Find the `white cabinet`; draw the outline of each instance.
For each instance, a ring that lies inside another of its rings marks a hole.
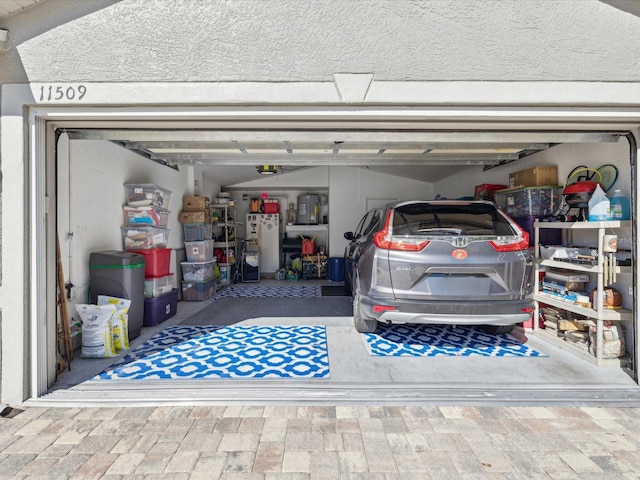
[[[534,330],[538,330],[539,303],[542,303],[578,314],[593,319],[596,325],[596,357],[581,349],[550,335],[544,336],[558,345],[593,361],[598,365],[627,365],[629,357],[610,359],[602,358],[603,334],[603,322],[609,320],[621,322],[626,329],[633,328],[633,316],[631,311],[623,308],[617,309],[610,309],[605,306],[603,300],[603,289],[611,283],[611,279],[616,279],[618,275],[630,275],[632,271],[632,266],[619,266],[615,261],[611,262],[612,256],[606,253],[604,247],[605,232],[610,232],[630,225],[629,221],[581,222],[566,223],[562,222],[541,222],[535,221],[534,245],[536,261],[534,297],[536,304],[533,326]],[[546,268],[554,268],[586,273],[597,290],[594,305],[587,307],[574,304],[557,297],[541,292],[539,282],[539,273]],[[541,252],[539,243],[540,229],[559,229],[563,230],[566,245],[572,245],[573,234],[579,231],[589,230],[595,233],[597,238],[597,248],[593,247],[595,260],[594,264],[584,263],[574,263],[541,257]],[[633,351],[634,345],[627,345],[627,352]],[[620,292],[624,296],[626,292]]]

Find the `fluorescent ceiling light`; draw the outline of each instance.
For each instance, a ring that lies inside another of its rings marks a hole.
[[[275,154],[280,155],[287,154],[287,153],[286,149],[261,149],[247,148],[246,150],[247,154],[258,154],[265,155],[263,154],[269,155],[269,154],[273,155]]]
[[[386,148],[388,149],[384,149],[384,154],[420,154],[425,153],[426,149],[421,148],[419,149],[400,149]]]
[[[293,147],[292,148],[292,152],[294,155],[297,154],[334,154],[333,149],[297,149]]]
[[[186,148],[152,148],[148,150],[154,153],[161,154],[178,154],[182,153],[195,154],[204,154],[208,153],[215,154],[244,154],[238,149],[218,149],[196,148],[192,149]]]
[[[339,153],[342,154],[378,154],[380,150],[380,149],[377,148],[373,149],[356,149],[344,148],[340,148]]]
[[[507,153],[518,153],[523,150],[519,148],[491,148],[481,149],[477,148],[469,149],[457,148],[459,149],[434,149],[429,152],[431,154],[470,154],[468,155],[477,154],[487,154],[498,153],[502,154]]]

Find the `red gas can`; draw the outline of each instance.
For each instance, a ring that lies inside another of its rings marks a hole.
[[[302,241],[302,254],[305,255],[313,255],[315,252],[315,237],[311,239],[305,238],[303,236]]]

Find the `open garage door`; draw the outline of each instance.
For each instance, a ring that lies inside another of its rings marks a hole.
[[[89,120],[85,111],[77,120],[53,113],[39,126],[58,150],[54,171],[58,178],[55,215],[38,234],[50,241],[60,233],[65,254],[76,265],[81,265],[89,251],[107,249],[104,238],[119,238],[119,224],[104,220],[111,217],[110,199],[94,193],[101,190],[95,180],[113,175],[120,186],[125,181],[183,184],[178,196],[193,194],[196,182],[214,185],[220,190],[250,182],[252,187],[237,187],[238,191],[289,187],[256,184],[256,166],[265,164],[279,166],[281,178],[294,171],[299,179],[290,188],[300,190],[317,187],[315,180],[300,181],[305,170],[316,176],[319,169],[325,169],[330,215],[329,244],[335,257],[342,254],[344,231],[353,229],[367,202],[362,171],[371,172],[398,185],[396,197],[403,198],[403,182],[423,182],[430,200],[438,194],[455,198],[473,195],[473,185],[506,182],[510,173],[540,164],[557,166],[560,182],[578,166],[596,167],[614,162],[619,168],[619,179],[635,204],[636,180],[635,162],[636,146],[627,124],[607,124],[524,121],[516,126],[497,117],[482,121],[466,119],[462,122],[416,118],[415,113],[325,110],[300,114],[283,109],[275,114],[269,111],[216,113],[214,119],[164,112],[168,119],[157,120],[157,112],[132,120],[120,111],[117,121],[93,112]],[[519,367],[506,376],[503,367],[472,369],[456,382],[410,381],[413,364],[395,381],[380,381],[367,368],[351,377],[338,375],[335,383],[321,386],[309,383],[258,385],[249,383],[219,384],[157,382],[130,384],[119,382],[108,384],[72,380],[54,385],[55,353],[44,332],[54,329],[55,303],[51,303],[50,284],[35,285],[36,295],[50,300],[34,317],[34,358],[35,397],[51,403],[118,401],[143,402],[258,400],[316,401],[321,398],[348,402],[387,399],[394,402],[427,401],[431,398],[486,398],[487,392],[504,401],[512,397],[524,402],[538,398],[554,401],[589,400],[614,387],[612,402],[634,398],[637,380],[636,271],[634,266],[626,279],[627,307],[634,313],[625,324],[630,350],[620,382],[612,384],[602,369],[584,366],[592,375],[592,383],[568,386],[566,377],[549,377],[545,368],[538,377],[524,378]],[[337,340],[333,360],[346,372],[354,345]],[[636,266],[636,230],[629,228],[627,241],[632,264]],[[445,367],[439,359],[426,370],[430,376]],[[122,205],[120,192],[114,191],[113,203],[118,211]],[[82,178],[78,175],[94,168],[97,177]],[[339,338],[343,324],[333,323]],[[86,213],[92,209],[96,217],[91,221]],[[54,161],[53,150],[49,148],[47,159]],[[50,273],[56,269],[51,261],[47,262]],[[77,194],[86,203],[80,209]],[[559,352],[563,362],[571,357]],[[116,171],[127,167],[126,176]],[[79,289],[84,282],[72,281]]]

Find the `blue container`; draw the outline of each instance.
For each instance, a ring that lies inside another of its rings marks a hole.
[[[539,216],[529,215],[530,216],[518,217],[513,217],[513,220],[529,234],[529,246],[534,246],[535,229],[534,224],[535,221],[543,218],[543,216]],[[562,232],[558,229],[539,229],[539,241],[540,245],[558,245],[562,244]]]
[[[328,267],[329,272],[328,273],[330,281],[338,281],[336,282],[344,281],[344,258],[338,257],[330,257],[328,261],[329,262]]]
[[[176,315],[177,311],[178,289],[172,289],[171,291],[156,297],[144,299],[144,315],[143,326],[148,327],[155,326]]]
[[[610,199],[610,214],[611,220],[630,220],[630,204],[628,198],[623,194],[621,190],[616,189],[613,195]]]

